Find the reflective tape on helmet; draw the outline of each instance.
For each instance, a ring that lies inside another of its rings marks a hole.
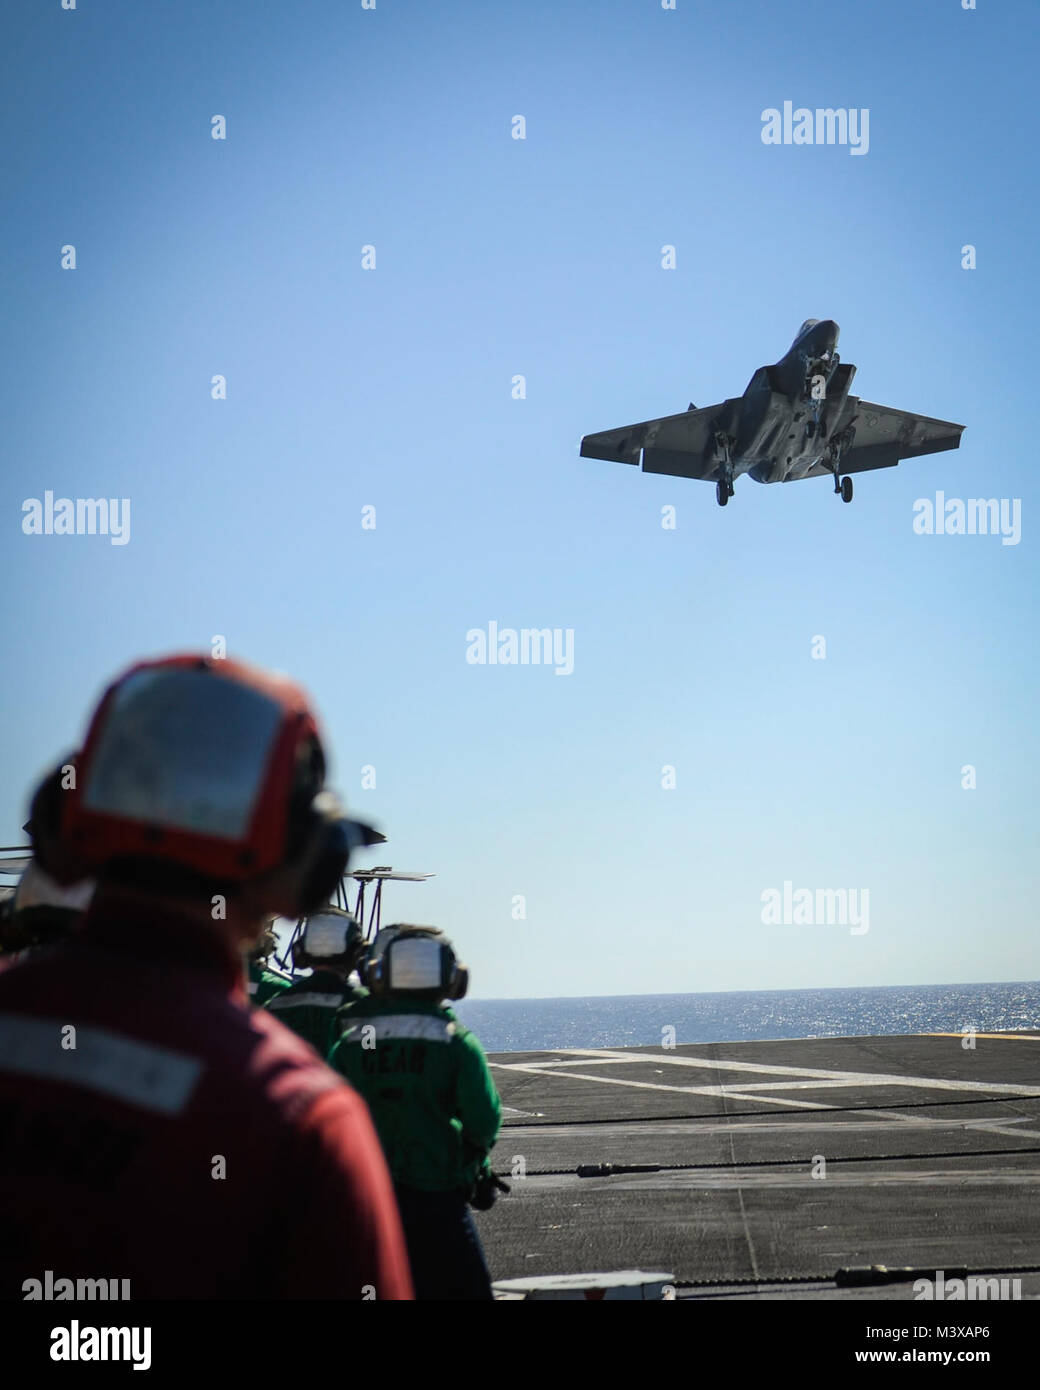
[[[281,722],[281,711],[274,699],[239,682],[216,678],[205,669],[155,667],[136,672],[123,682],[108,707],[94,754],[85,772],[84,808],[133,821],[236,841],[244,838],[252,818],[267,761]]]
[[[387,947],[387,956],[389,963],[389,989],[405,992],[416,990],[439,989],[442,985],[442,941],[434,936],[418,935],[414,936],[400,936],[392,940]]]
[[[303,951],[309,956],[316,959],[323,958],[328,959],[343,955],[360,939],[360,930],[353,918],[341,910],[327,909],[310,915],[306,920],[301,941]]]

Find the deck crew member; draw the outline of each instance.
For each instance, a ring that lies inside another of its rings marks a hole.
[[[94,891],[95,884],[89,880],[63,887],[46,875],[35,860],[31,860],[22,874],[13,894],[4,904],[0,917],[0,958],[6,959],[12,955],[22,960],[39,950],[65,939],[80,927]]]
[[[485,1189],[490,1179],[489,1153],[498,1135],[502,1108],[480,1043],[443,1001],[463,998],[469,973],[460,965],[450,942],[436,929],[397,925],[377,936],[362,976],[371,994],[345,1007],[340,1016],[344,1031],[329,1060],[367,1100],[389,1163],[403,1221],[417,1299],[491,1299],[490,1278],[468,1204],[478,1184]]]
[[[261,1007],[266,1006],[271,999],[290,988],[292,982],[290,978],[271,968],[270,961],[278,946],[271,917],[265,926],[256,944],[248,954],[246,965],[247,983],[247,992],[252,1003]]]
[[[292,953],[294,969],[311,970],[311,974],[294,979],[290,987],[268,1000],[267,1007],[277,1018],[308,1042],[324,1060],[340,1036],[336,1013],[348,1003],[365,995],[366,991],[351,985],[349,979],[364,951],[363,933],[356,919],[341,909],[327,905],[305,919]]]
[[[242,959],[271,914],[299,917],[328,900],[354,847],[369,837],[323,789],[325,762],[316,722],[304,693],[291,682],[232,661],[190,656],[140,663],[111,685],[94,714],[68,790],[60,769],[45,779],[34,800],[31,832],[37,860],[59,882],[95,876],[98,887],[81,931],[57,947],[0,975],[0,1297],[21,1297],[22,1281],[50,1269],[68,1277],[116,1275],[129,1281],[131,1299],[406,1299],[411,1293],[406,1253],[387,1168],[364,1104],[304,1043],[263,1010],[247,1008]]]

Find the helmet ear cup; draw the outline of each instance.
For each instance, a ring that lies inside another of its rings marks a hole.
[[[385,955],[380,955],[370,960],[361,972],[363,983],[372,995],[383,997],[387,993],[386,986],[387,972]]]
[[[346,823],[312,807],[308,812],[309,826],[303,825],[301,817],[296,826],[296,843],[302,845],[302,852],[263,880],[264,900],[269,910],[282,917],[299,919],[317,911],[331,899],[349,862],[351,842]]]
[[[453,970],[451,982],[446,997],[454,1001],[463,999],[467,992],[469,980],[469,972],[467,967],[456,964]]]
[[[351,844],[346,826],[339,820],[331,820],[312,811],[317,823],[311,835],[312,852],[300,880],[296,912],[302,916],[313,912],[330,901],[349,863]]]
[[[65,778],[73,760],[69,759],[48,772],[39,785],[32,798],[29,821],[25,827],[31,838],[34,859],[48,876],[63,886],[73,883],[86,876],[87,869],[75,852],[75,848],[63,834],[63,799],[72,788],[65,788]]]
[[[319,740],[314,737],[307,740],[298,751],[295,777],[286,818],[286,861],[282,868],[271,876],[270,883],[277,900],[272,906],[283,916],[300,918],[313,912],[331,900],[349,861],[352,844],[339,804],[322,789],[325,773],[325,759]]]

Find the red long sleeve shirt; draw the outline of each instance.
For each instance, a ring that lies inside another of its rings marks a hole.
[[[263,1011],[248,1009],[238,958],[215,931],[157,913],[146,920],[96,908],[78,937],[0,975],[0,1298],[24,1298],[23,1282],[44,1277],[130,1280],[130,1298],[410,1299],[409,1267],[392,1188],[378,1141],[364,1102],[297,1037]]]

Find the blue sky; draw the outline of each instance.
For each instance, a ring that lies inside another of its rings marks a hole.
[[[1033,81],[1040,14],[1026,2],[965,12],[957,0],[839,5],[814,19],[803,5],[614,1],[594,5],[317,1],[290,6],[82,2],[69,13],[55,2],[14,11],[4,57],[8,211],[0,230],[6,337],[1,576],[9,601],[0,840],[16,842],[33,779],[76,741],[103,682],[134,658],[227,640],[229,653],[291,672],[309,687],[325,720],[338,788],[391,837],[375,861],[437,874],[386,897],[391,914],[442,925],[457,941],[481,997],[1036,979],[1036,560],[1032,534],[1036,175]],[[724,512],[711,486],[577,457],[581,435],[736,395],[809,316],[836,318],[861,397],[966,424],[961,449],[860,476],[850,508],[822,480],[766,489],[744,479]],[[784,104],[870,109],[870,148],[764,146],[761,111]],[[1022,498],[1022,539],[914,534],[913,503],[941,489],[949,497]],[[23,500],[55,496],[131,498],[131,540],[22,534]],[[573,629],[574,671],[466,664],[466,631],[499,626]],[[793,887],[869,890],[869,931],[762,923],[762,892]],[[210,399],[213,375],[227,377],[227,400]],[[64,244],[76,245],[77,269],[59,268]],[[210,139],[214,114],[227,118],[227,140]],[[965,243],[977,246],[977,270],[960,267]],[[662,246],[676,246],[676,270],[661,269]]]

